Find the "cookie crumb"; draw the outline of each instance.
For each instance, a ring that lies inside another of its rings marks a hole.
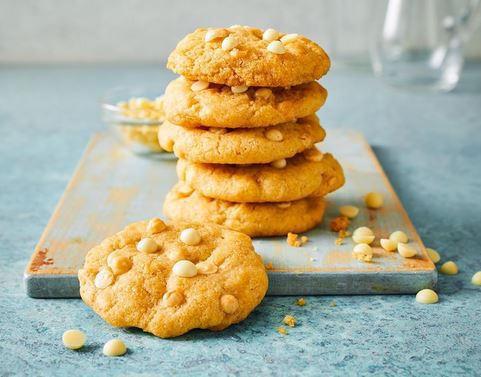
[[[339,239],[340,238],[346,238],[350,236],[351,234],[352,233],[346,230],[342,229],[338,232]]]
[[[300,247],[306,243],[307,243],[309,239],[307,236],[303,236],[299,238],[298,234],[292,233],[289,232],[287,236],[287,242],[290,246],[295,247]]]
[[[298,306],[302,306],[306,305],[307,302],[306,301],[304,298],[299,298],[296,302],[296,303]]]
[[[329,303],[329,307],[336,307],[337,305],[335,301],[334,300]]]
[[[335,244],[338,246],[342,245],[344,240],[343,238],[338,238],[335,240]]]
[[[272,270],[273,269],[273,265],[272,262],[267,263],[265,264],[265,268],[268,270]]]
[[[295,327],[296,323],[297,325],[297,320],[294,316],[290,315],[286,315],[283,320],[283,323],[288,326],[291,327]]]
[[[280,326],[276,328],[276,330],[279,334],[284,335],[288,335],[288,333],[286,329],[282,326]]]
[[[342,230],[347,230],[348,227],[350,223],[350,221],[347,217],[343,216],[339,216],[332,219],[331,218],[330,225],[330,230],[334,232],[338,232]]]

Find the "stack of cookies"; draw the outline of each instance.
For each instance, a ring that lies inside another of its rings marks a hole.
[[[326,135],[315,113],[325,102],[328,93],[316,80],[326,74],[330,66],[329,58],[322,48],[307,38],[294,34],[283,34],[272,29],[264,30],[239,25],[228,28],[198,29],[184,38],[169,57],[167,67],[182,76],[168,84],[164,99],[166,120],[159,130],[159,140],[161,147],[176,154],[179,158],[177,169],[179,181],[168,194],[164,206],[165,214],[175,220],[218,223],[253,236],[270,236],[304,232],[321,222],[325,209],[324,196],[342,186],[344,179],[342,168],[332,155],[318,151],[314,145],[323,140]]]

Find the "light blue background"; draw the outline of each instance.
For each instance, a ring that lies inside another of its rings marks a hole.
[[[197,331],[173,340],[163,340],[137,331],[114,329],[107,325],[79,300],[40,300],[26,297],[22,285],[23,270],[34,247],[73,171],[92,132],[104,128],[99,119],[98,99],[105,90],[119,84],[158,83],[161,90],[172,76],[159,66],[95,66],[73,67],[51,66],[0,67],[0,230],[0,375],[50,376],[55,375],[135,375],[140,376],[185,374],[192,375],[320,375],[404,375],[431,376],[479,375],[481,368],[481,288],[470,284],[471,275],[481,268],[480,233],[481,201],[481,69],[479,65],[468,65],[459,87],[454,93],[436,95],[403,91],[387,87],[371,77],[370,73],[334,71],[323,82],[330,91],[328,102],[320,114],[325,128],[354,128],[363,132],[372,145],[426,245],[439,249],[444,259],[456,260],[461,272],[456,276],[439,276],[440,304],[428,306],[417,304],[412,296],[308,297],[306,307],[294,306],[296,297],[267,298],[246,321],[221,333]],[[78,352],[67,350],[61,345],[61,335],[67,328],[82,328],[88,335],[88,346]],[[113,336],[123,338],[130,352],[122,358],[106,358],[101,353],[102,344]],[[288,312],[298,317],[299,325],[283,337],[274,330]],[[336,307],[328,306],[335,299]]]

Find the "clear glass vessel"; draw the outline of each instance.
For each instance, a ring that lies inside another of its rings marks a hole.
[[[479,18],[480,0],[473,0],[466,2],[460,7],[461,2],[453,0],[390,0],[379,5],[375,19],[371,49],[371,60],[374,72],[390,84],[415,88],[449,91],[456,87],[462,71],[464,61],[463,44],[472,32]]]

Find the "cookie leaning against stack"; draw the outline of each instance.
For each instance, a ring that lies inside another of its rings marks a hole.
[[[207,221],[225,225],[253,236],[271,236],[305,231],[317,225],[322,219],[325,209],[324,196],[342,186],[344,179],[342,168],[332,155],[320,153],[314,145],[324,139],[325,133],[315,113],[326,101],[327,91],[316,81],[329,71],[330,59],[320,46],[304,37],[294,34],[283,34],[271,29],[263,31],[257,28],[234,26],[229,28],[209,29],[198,29],[184,38],[169,57],[167,67],[182,76],[168,84],[164,100],[167,121],[159,129],[159,143],[165,150],[172,151],[179,157],[177,169],[180,182],[169,193],[164,204],[164,212],[173,219],[192,222]]]

